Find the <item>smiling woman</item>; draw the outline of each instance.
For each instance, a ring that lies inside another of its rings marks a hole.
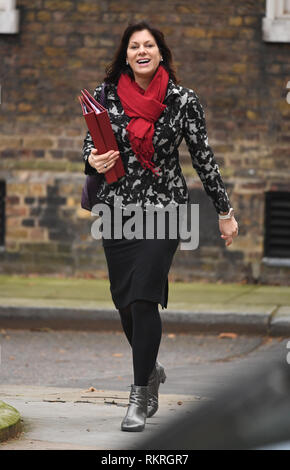
[[[208,143],[203,109],[195,91],[179,85],[172,62],[172,54],[165,41],[163,33],[145,22],[127,26],[121,39],[120,45],[111,64],[106,68],[106,106],[115,135],[126,174],[116,182],[109,185],[104,177],[98,188],[96,200],[109,206],[112,222],[116,210],[121,208],[121,223],[126,223],[126,208],[130,203],[140,207],[145,212],[153,208],[167,209],[173,206],[178,210],[181,205],[190,203],[188,189],[180,167],[178,147],[184,137],[190,153],[192,164],[198,173],[207,193],[211,198],[218,214],[229,212],[231,205],[211,148]],[[132,348],[134,376],[127,413],[121,424],[122,431],[143,431],[147,417],[153,416],[158,408],[158,392],[160,384],[166,380],[164,368],[157,360],[162,331],[162,327],[158,304],[166,309],[168,298],[168,274],[180,240],[178,228],[175,237],[159,236],[158,232],[151,238],[144,236],[147,232],[147,216],[142,221],[144,229],[143,238],[119,238],[114,233],[113,238],[103,238],[102,242],[107,262],[112,299],[119,313],[124,332]],[[115,156],[110,154],[98,155],[89,132],[84,140],[83,153],[87,172],[105,174],[115,163]],[[231,212],[226,220],[220,220],[220,229],[229,244],[237,232],[237,224]],[[100,102],[103,89],[103,84],[96,87],[94,97]],[[123,226],[120,233],[126,233]]]
[[[134,74],[135,80],[144,90],[146,90],[154,75],[159,65],[163,60],[154,37],[148,30],[143,30],[141,31],[137,31],[131,36],[127,51],[127,55],[126,64],[130,66]]]

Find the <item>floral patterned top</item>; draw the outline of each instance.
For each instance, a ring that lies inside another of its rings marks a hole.
[[[116,197],[121,196],[122,208],[130,203],[142,207],[145,211],[147,205],[153,205],[161,208],[169,205],[189,204],[189,195],[187,185],[180,166],[178,148],[184,138],[191,157],[192,165],[197,172],[202,182],[206,192],[211,199],[217,212],[227,212],[231,206],[228,195],[212,150],[208,142],[204,112],[197,94],[192,90],[176,84],[169,78],[167,92],[163,103],[168,105],[155,123],[155,132],[153,138],[153,144],[155,151],[152,160],[159,169],[159,177],[155,176],[149,168],[144,169],[135,156],[132,150],[126,132],[126,128],[131,118],[125,114],[117,92],[117,86],[113,84],[106,84],[106,106],[117,142],[126,174],[116,182],[108,184],[103,174],[99,185],[97,199],[101,202],[113,205]],[[85,162],[85,174],[97,174],[96,170],[90,166],[87,160],[94,145],[89,130],[84,140],[83,149],[83,158]],[[94,92],[94,97],[100,102],[102,85],[98,85]]]

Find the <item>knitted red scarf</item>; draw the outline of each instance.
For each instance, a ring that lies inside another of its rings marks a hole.
[[[127,131],[132,150],[143,167],[151,170],[155,177],[158,170],[151,160],[154,153],[154,149],[152,141],[154,133],[154,124],[166,107],[163,103],[167,90],[169,74],[161,64],[146,90],[142,89],[139,85],[126,74],[121,74],[118,83],[117,92],[122,104],[125,114],[132,118],[126,129]]]

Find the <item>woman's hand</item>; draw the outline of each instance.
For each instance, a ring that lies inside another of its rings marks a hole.
[[[94,168],[95,168],[98,173],[105,173],[111,169],[115,164],[120,155],[118,151],[111,150],[104,154],[98,155],[97,151],[98,150],[93,148],[88,158],[88,161],[90,165]],[[106,167],[103,166],[106,165]]]
[[[238,234],[238,224],[233,215],[230,219],[219,219],[219,227],[221,234],[222,232],[221,238],[225,239],[226,241],[225,245],[228,246],[233,242],[233,238],[237,236]]]

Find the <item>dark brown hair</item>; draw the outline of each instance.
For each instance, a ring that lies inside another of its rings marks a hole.
[[[155,40],[159,49],[161,55],[163,59],[162,64],[169,74],[169,78],[171,78],[175,84],[179,83],[173,64],[172,54],[165,41],[163,33],[159,30],[153,27],[146,21],[133,24],[130,22],[124,32],[120,44],[115,54],[112,62],[105,68],[106,74],[104,81],[107,83],[112,83],[117,84],[120,76],[123,73],[128,74],[134,81],[134,75],[130,66],[126,64],[126,58],[129,41],[132,34],[137,31],[147,30],[151,33]]]

